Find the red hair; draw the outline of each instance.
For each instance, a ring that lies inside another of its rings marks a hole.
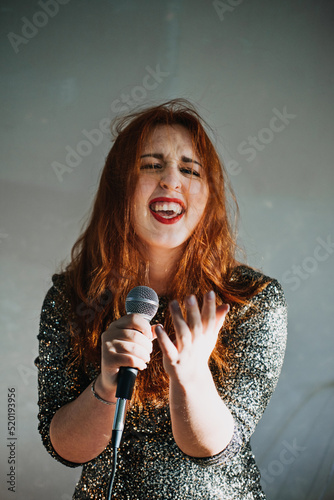
[[[196,152],[200,158],[206,173],[209,190],[209,198],[202,218],[185,245],[184,252],[170,280],[167,296],[178,300],[182,308],[183,299],[190,294],[195,294],[201,306],[203,294],[212,289],[216,292],[218,305],[224,302],[243,304],[265,285],[258,283],[243,283],[230,279],[234,268],[238,265],[235,257],[236,247],[236,235],[228,213],[226,193],[230,192],[237,211],[237,205],[231,188],[226,185],[224,167],[205,129],[206,125],[191,104],[184,100],[173,100],[166,103],[137,112],[118,120],[114,126],[115,141],[106,159],[91,216],[86,228],[73,247],[70,263],[65,270],[71,292],[73,319],[71,330],[74,363],[82,363],[86,368],[90,364],[100,367],[100,336],[110,322],[125,314],[125,299],[129,291],[136,285],[149,285],[148,276],[149,263],[139,248],[132,220],[132,201],[138,177],[141,150],[144,142],[157,125],[182,125],[189,131]],[[168,394],[168,377],[162,368],[162,356],[158,344],[154,341],[155,349],[148,368],[139,373],[133,400],[142,403],[147,398],[156,403],[166,399]],[[221,370],[228,370],[229,354],[221,339],[219,339],[209,361]],[[168,310],[165,315],[165,330],[173,336],[173,326]],[[87,311],[92,313],[87,319]]]

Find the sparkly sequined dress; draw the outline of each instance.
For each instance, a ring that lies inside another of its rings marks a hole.
[[[250,447],[249,440],[268,403],[277,383],[283,360],[286,342],[286,304],[280,284],[272,279],[262,291],[252,298],[247,306],[232,306],[230,313],[229,343],[234,352],[233,375],[226,377],[223,384],[217,386],[218,391],[234,417],[235,429],[230,443],[220,454],[207,458],[193,458],[183,454],[173,439],[168,406],[159,409],[147,406],[141,410],[133,406],[128,412],[121,446],[119,450],[118,467],[112,497],[118,500],[224,500],[263,500],[265,496],[260,485],[260,474]],[[96,375],[96,371],[86,374],[78,367],[67,371],[66,366],[69,352],[68,317],[69,305],[62,276],[55,276],[53,286],[47,294],[42,309],[39,335],[40,351],[35,363],[39,370],[39,430],[46,449],[55,458],[69,467],[83,466],[82,475],[75,489],[73,499],[105,499],[110,469],[112,452],[110,445],[96,458],[84,464],[71,463],[59,456],[52,447],[49,436],[49,427],[53,416],[57,410],[77,397],[90,383]],[[238,267],[237,273],[245,278],[264,277],[245,267]],[[156,317],[157,323],[162,313],[161,307]]]

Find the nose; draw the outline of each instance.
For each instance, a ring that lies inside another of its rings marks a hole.
[[[161,187],[162,187],[175,190],[180,188],[181,186],[181,180],[180,173],[178,170],[177,164],[173,165],[169,164],[168,166],[167,164],[161,175],[160,182]]]

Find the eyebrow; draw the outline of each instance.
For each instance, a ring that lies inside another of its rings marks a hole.
[[[148,154],[141,155],[141,157],[139,158],[151,157],[163,160],[164,158],[163,154],[159,153],[146,153]],[[184,156],[181,157],[182,162],[187,163],[194,163],[202,167],[203,168],[202,164],[195,160],[191,158]]]

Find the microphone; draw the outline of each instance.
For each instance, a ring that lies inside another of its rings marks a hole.
[[[112,443],[113,449],[119,448],[124,426],[125,413],[126,409],[126,401],[131,399],[134,386],[138,372],[138,368],[125,367],[121,367],[118,375],[116,395],[117,400],[112,431]],[[154,290],[145,286],[137,286],[130,291],[126,298],[125,305],[127,314],[136,313],[142,315],[149,323],[157,312],[159,305],[159,301],[158,296]]]

